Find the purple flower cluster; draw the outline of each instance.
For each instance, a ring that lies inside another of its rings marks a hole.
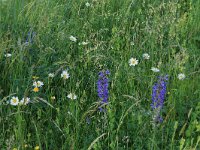
[[[110,73],[108,69],[107,71],[103,71],[99,72],[99,77],[97,83],[97,88],[98,96],[100,99],[101,100],[99,108],[101,112],[102,110],[103,112],[103,108],[102,107],[107,104],[108,104],[108,95],[109,97],[108,84],[109,86],[108,81],[109,81],[107,75],[111,74]]]
[[[163,107],[166,94],[167,90],[167,85],[166,81],[168,80],[168,76],[167,75],[165,76],[160,76],[157,83],[153,86],[152,91],[152,101],[151,106],[155,113],[154,116],[154,120],[160,122],[162,122],[162,117],[160,116],[160,112]]]

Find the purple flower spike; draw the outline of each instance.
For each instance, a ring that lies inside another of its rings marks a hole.
[[[153,118],[155,122],[157,122],[161,123],[162,121],[162,117],[160,115],[161,109],[163,108],[164,102],[166,95],[167,89],[167,85],[166,81],[168,80],[168,75],[164,76],[160,76],[158,79],[158,81],[152,88],[152,101],[151,106],[154,112],[154,114]]]
[[[106,70],[105,73],[106,75],[110,75],[110,71],[108,70]]]
[[[104,112],[105,110],[101,107],[106,107],[104,106],[108,104],[108,99],[109,93],[108,88],[109,84],[108,83],[109,81],[107,75],[111,74],[110,73],[108,69],[107,71],[103,71],[99,72],[99,77],[97,83],[97,89],[98,97],[99,97],[101,101],[100,103],[101,105],[99,107],[100,112]]]

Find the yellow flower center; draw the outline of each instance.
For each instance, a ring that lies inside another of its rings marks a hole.
[[[15,97],[13,100],[13,103],[17,103],[17,99]]]
[[[134,64],[136,63],[136,60],[132,60],[131,63]]]
[[[35,150],[39,150],[39,146],[37,146],[36,145]]]
[[[63,75],[63,78],[66,79],[67,77],[67,75]]]
[[[38,92],[39,90],[38,86],[37,88],[36,86],[33,90],[34,92]]]

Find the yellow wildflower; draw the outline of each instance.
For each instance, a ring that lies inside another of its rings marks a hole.
[[[27,148],[28,146],[29,145],[25,144],[24,147]]]
[[[38,150],[41,148],[38,146],[37,146],[33,149]]]
[[[34,92],[38,92],[39,90],[38,86],[37,88],[36,86],[33,90]]]
[[[35,80],[39,78],[40,77],[34,76],[31,77]]]
[[[55,95],[54,97],[53,95],[51,98],[52,101],[56,99]]]

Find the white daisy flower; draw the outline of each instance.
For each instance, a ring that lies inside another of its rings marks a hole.
[[[73,93],[71,93],[67,95],[68,98],[73,100],[77,99],[77,96]]]
[[[6,55],[5,53],[5,57],[7,57],[7,58],[12,56],[12,54],[11,53],[7,53]]]
[[[148,60],[150,57],[150,55],[146,53],[145,52],[142,56],[143,58]]]
[[[56,75],[53,73],[49,73],[48,76],[50,78],[52,78]]]
[[[45,84],[41,81],[34,81],[33,84],[34,87],[41,87]]]
[[[24,98],[20,101],[20,104],[25,105],[29,104],[30,102],[30,98],[28,97]]]
[[[131,58],[129,61],[129,65],[132,66],[136,66],[138,64],[138,60],[135,58]]]
[[[69,38],[72,42],[76,42],[77,41],[76,37],[72,36],[69,37]]]
[[[181,73],[179,74],[178,75],[178,79],[180,80],[184,80],[186,76],[184,75],[186,74]]]
[[[90,7],[91,6],[89,2],[86,2],[85,5],[86,7]]]
[[[150,69],[154,72],[159,72],[161,71],[157,68],[153,67]]]
[[[17,106],[19,104],[19,100],[18,97],[12,97],[10,101],[10,104],[14,106]]]
[[[66,79],[68,79],[70,76],[67,70],[64,70],[61,74],[61,78]]]

